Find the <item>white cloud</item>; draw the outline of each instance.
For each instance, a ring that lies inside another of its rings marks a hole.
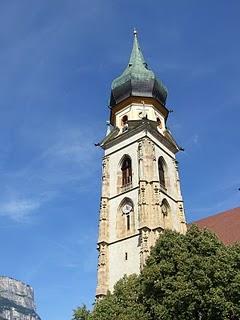
[[[21,222],[28,221],[33,213],[37,213],[39,208],[45,203],[59,197],[67,190],[72,190],[72,192],[80,192],[85,191],[92,186],[92,178],[101,164],[97,159],[97,153],[99,152],[93,144],[94,138],[84,132],[84,127],[81,131],[75,128],[65,128],[57,132],[44,132],[39,139],[39,132],[35,138],[33,133],[28,141],[28,130],[24,138],[28,146],[37,146],[34,155],[24,166],[19,166],[17,170],[10,170],[3,172],[0,186],[2,190],[0,197],[0,215],[8,217],[16,222]],[[51,136],[51,141],[45,140],[45,135]],[[45,142],[42,144],[37,142]]]
[[[26,219],[33,211],[38,209],[41,205],[40,201],[36,200],[28,199],[23,199],[19,200],[15,199],[16,200],[11,200],[7,202],[0,204],[0,215],[5,216],[7,216],[16,221],[22,221]]]

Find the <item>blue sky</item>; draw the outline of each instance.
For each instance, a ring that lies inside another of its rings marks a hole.
[[[140,42],[145,58],[150,66],[168,87],[168,106],[175,111],[169,117],[168,125],[179,144],[186,150],[177,156],[180,163],[182,188],[188,221],[192,221],[239,205],[239,155],[240,84],[239,1],[207,1],[181,0],[157,1],[63,0],[0,0],[0,228],[0,245],[1,257],[0,274],[12,276],[34,286],[38,311],[43,320],[63,320],[71,318],[72,309],[83,302],[90,306],[94,298],[96,279],[96,247],[102,151],[93,146],[105,135],[111,80],[122,72],[127,63],[131,51],[133,26],[138,29]]]

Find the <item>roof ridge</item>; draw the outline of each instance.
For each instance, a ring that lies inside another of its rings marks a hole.
[[[206,217],[202,218],[198,220],[193,221],[191,224],[195,224],[194,223],[202,221],[208,219],[213,218],[217,216],[229,213],[235,210],[240,210],[240,207],[236,207],[234,208],[233,208],[223,211],[217,213]]]

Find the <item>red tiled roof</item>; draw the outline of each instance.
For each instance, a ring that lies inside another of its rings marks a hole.
[[[195,224],[200,228],[202,229],[206,228],[214,232],[224,244],[232,244],[236,242],[240,242],[240,207],[233,209],[199,220],[192,223]]]

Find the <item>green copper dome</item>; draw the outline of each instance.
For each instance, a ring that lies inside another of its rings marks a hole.
[[[121,76],[112,81],[111,92],[110,106],[112,107],[118,103],[131,96],[142,97],[151,97],[156,99],[164,105],[165,105],[167,96],[167,90],[160,80],[158,80],[153,72],[149,69],[147,64],[145,61],[138,42],[137,33],[138,32],[134,31],[134,39],[133,46],[129,62],[127,67],[124,71]]]

